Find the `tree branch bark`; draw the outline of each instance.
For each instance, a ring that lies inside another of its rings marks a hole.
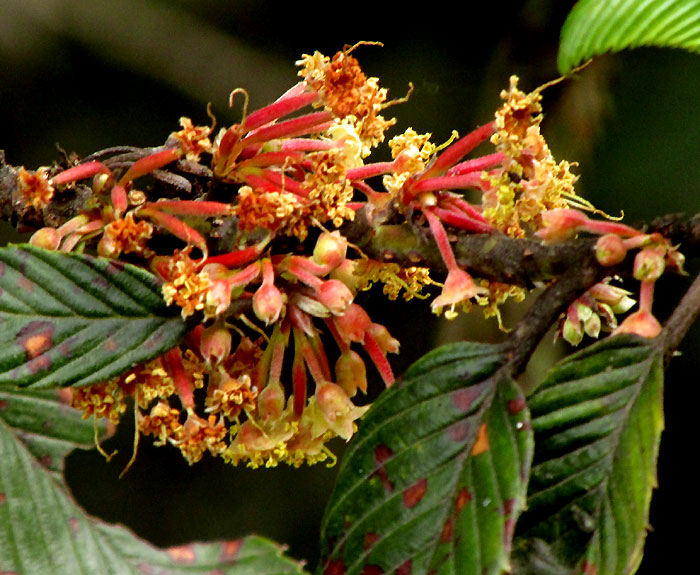
[[[601,266],[595,257],[594,249],[596,238],[580,237],[571,241],[548,243],[533,239],[514,239],[499,233],[480,234],[452,231],[454,252],[458,263],[476,277],[530,289],[540,286],[548,286],[510,336],[511,369],[516,373],[521,371],[539,341],[569,304],[597,282],[614,275],[628,276],[632,268],[632,256],[613,268]],[[439,273],[447,271],[438,248],[431,236],[428,227],[385,214],[371,221],[363,207],[357,211],[355,220],[344,225],[341,230],[344,236],[370,258],[403,266],[422,266]],[[17,202],[17,168],[6,164],[4,153],[0,149],[0,216],[19,228],[50,226],[57,227],[84,209],[92,194],[91,187],[80,183],[60,194],[40,213]],[[215,199],[230,198],[235,192],[235,186],[215,181],[206,166],[190,166],[183,162],[176,162],[154,175],[153,183],[144,191],[154,199],[162,195],[180,197],[188,181],[187,199]],[[644,228],[648,232],[658,232],[680,246],[686,258],[700,256],[700,214],[688,218],[678,213],[657,218]],[[700,311],[700,280],[696,280],[663,331],[664,344],[669,353],[675,349]],[[127,167],[129,163],[120,162],[124,155],[115,150],[105,150],[102,160],[116,172]],[[153,151],[128,148],[130,161]],[[236,229],[235,222],[224,222],[219,231],[228,233]],[[58,171],[69,166],[56,164],[53,170]]]

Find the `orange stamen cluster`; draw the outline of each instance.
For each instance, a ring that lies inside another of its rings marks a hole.
[[[123,390],[120,387],[115,381],[109,381],[101,384],[74,389],[71,398],[71,406],[75,408],[83,411],[83,418],[93,417],[100,418],[107,418],[111,422],[117,424],[121,416],[126,410],[126,404]]]
[[[176,251],[173,256],[167,263],[167,268],[163,277],[166,281],[163,286],[163,295],[168,305],[176,305],[182,308],[182,314],[183,318],[191,316],[197,311],[203,310],[205,306],[205,299],[208,293],[211,282],[206,272],[199,272],[196,264],[189,256],[189,250]]]
[[[148,257],[150,252],[147,247],[148,240],[152,237],[153,231],[153,226],[148,222],[143,220],[135,221],[133,212],[129,212],[122,218],[116,219],[105,226],[103,236],[98,245],[98,253],[103,256],[108,257],[117,257],[123,253],[134,253]]]
[[[500,95],[506,101],[496,114],[495,132],[491,140],[504,158],[502,169],[489,175],[483,202],[484,214],[488,221],[509,235],[516,237],[526,237],[525,223],[534,231],[543,227],[541,215],[544,211],[559,208],[565,208],[577,199],[574,188],[577,177],[570,172],[571,164],[565,161],[556,163],[540,131],[540,124],[542,120],[541,93],[539,89],[527,95],[517,88],[518,77],[512,76],[510,82],[510,88]]]
[[[18,196],[24,204],[30,206],[39,211],[46,207],[52,199],[54,195],[55,189],[48,176],[48,168],[40,168],[35,171],[29,171],[22,167],[18,170]]]
[[[182,116],[180,123],[182,130],[171,133],[170,138],[178,142],[178,146],[184,153],[187,160],[194,161],[199,161],[200,157],[203,153],[212,153],[213,149],[210,139],[212,128],[204,126],[194,126],[191,119]]]
[[[386,130],[395,123],[395,119],[386,120],[378,113],[386,106],[387,90],[378,86],[378,78],[367,78],[356,59],[346,51],[336,53],[331,59],[316,52],[312,56],[306,55],[298,62],[303,68],[298,74],[303,77],[307,85],[319,93],[322,103],[338,118],[353,116],[360,139],[369,143],[369,147],[374,147],[383,141]]]
[[[237,216],[240,228],[247,232],[262,228],[266,229],[272,232],[280,232],[285,235],[296,236],[303,240],[308,232],[307,226],[301,224],[300,213],[303,209],[303,205],[298,197],[289,192],[260,189],[254,189],[249,186],[244,186],[239,189],[236,203],[232,212]]]

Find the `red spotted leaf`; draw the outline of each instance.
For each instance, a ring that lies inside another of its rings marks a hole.
[[[344,459],[333,496],[327,508],[322,527],[322,560],[317,573],[325,575],[408,574],[499,575],[508,567],[510,545],[515,522],[524,505],[532,442],[528,411],[518,386],[501,369],[506,362],[502,347],[468,343],[448,346],[430,353],[409,369],[404,378],[380,397],[367,414]]]
[[[177,310],[166,306],[161,294],[161,287],[155,276],[137,267],[103,258],[50,251],[27,245],[14,245],[0,248],[0,382],[41,388],[98,383],[161,354],[177,344],[184,335],[185,325]]]
[[[54,391],[29,391],[22,394],[7,392],[4,386],[0,386],[0,573],[68,575],[84,574],[119,575],[167,574],[172,575],[245,575],[260,574],[303,575],[301,565],[283,556],[280,546],[254,535],[240,540],[209,543],[198,543],[163,549],[153,547],[123,527],[107,524],[89,516],[78,506],[61,484],[60,475],[46,465],[52,461],[60,465],[64,454],[72,448],[88,443],[92,434],[92,421],[79,421],[79,413],[58,402]]]

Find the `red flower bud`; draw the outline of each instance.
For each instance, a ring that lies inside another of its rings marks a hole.
[[[585,214],[577,210],[568,208],[556,208],[542,213],[542,219],[544,227],[536,232],[537,236],[546,241],[560,241],[568,238],[588,223],[588,219]]]
[[[231,334],[228,329],[216,324],[205,329],[201,335],[200,350],[202,356],[210,367],[218,365],[230,355],[232,342]]]
[[[45,227],[36,231],[31,237],[29,243],[35,246],[51,250],[58,250],[62,239],[62,236],[58,230],[49,227]]]
[[[105,165],[100,162],[93,161],[77,165],[62,172],[54,176],[51,180],[54,185],[62,185],[71,183],[83,179],[94,176],[101,173],[107,174],[111,174],[110,170]]]
[[[318,264],[326,267],[329,271],[338,267],[346,259],[347,245],[347,240],[337,232],[328,233],[324,232],[319,237],[313,251],[313,260]]]
[[[381,324],[373,323],[370,328],[369,332],[379,346],[383,353],[399,353],[399,349],[400,345],[399,341],[391,336],[387,328]]]
[[[257,318],[269,325],[277,321],[284,307],[284,297],[281,291],[273,284],[267,284],[263,283],[255,293],[252,300],[253,310]]]
[[[315,295],[318,301],[328,309],[333,315],[340,315],[344,313],[347,308],[352,302],[354,297],[351,291],[339,280],[330,279],[322,283]]]
[[[363,308],[357,304],[352,303],[348,306],[345,313],[334,318],[334,323],[340,336],[347,342],[355,342],[359,343],[363,342],[365,334],[370,328],[372,324],[371,319]]]
[[[359,354],[349,349],[342,353],[335,365],[335,374],[337,382],[349,397],[356,395],[358,387],[364,393],[366,393],[367,387],[366,366]]]
[[[274,284],[275,275],[273,266],[269,258],[262,259],[262,269],[263,281],[261,286],[255,293],[253,297],[253,310],[257,317],[268,325],[277,321],[284,308],[285,299],[282,293]]]
[[[281,417],[285,407],[285,394],[283,388],[279,382],[269,384],[262,390],[258,396],[258,413],[262,421],[266,422],[277,419]]]

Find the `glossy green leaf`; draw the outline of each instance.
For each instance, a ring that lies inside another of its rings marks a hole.
[[[556,366],[529,400],[536,445],[528,494],[528,508],[518,524],[516,543],[518,559],[524,573],[569,573],[567,569],[577,567],[580,573],[595,573],[599,575],[628,575],[635,572],[640,562],[648,526],[648,515],[652,491],[656,484],[656,463],[663,422],[662,390],[663,386],[662,359],[650,341],[632,336],[609,337],[568,358]]]
[[[36,417],[31,422],[28,409],[14,403],[20,398],[3,396],[0,405],[0,573],[23,575],[139,575],[145,574],[232,575],[299,575],[304,572],[299,564],[282,556],[282,550],[278,545],[258,537],[206,544],[194,544],[162,550],[149,545],[121,526],[108,525],[85,514],[64,489],[56,475],[44,466],[45,460],[33,447],[50,443],[62,444],[64,450],[87,438],[89,430],[82,428],[76,432],[69,429],[64,406],[45,397],[40,402],[38,393],[30,392],[29,396],[37,404]],[[45,437],[26,442],[27,435],[42,436],[40,417],[46,417],[47,431]],[[56,455],[62,449],[60,445],[52,452]]]
[[[155,276],[137,267],[107,259],[50,251],[26,245],[14,245],[0,248],[0,382],[40,388],[98,383],[161,354],[177,344],[184,335],[185,325],[177,310],[167,307],[161,295],[160,285]]]
[[[647,46],[680,48],[700,53],[700,3],[696,0],[580,0],[571,11],[562,29],[558,59],[558,70],[563,74],[589,58],[611,51]]]
[[[515,383],[500,369],[506,361],[500,346],[465,343],[442,347],[419,360],[394,387],[383,393],[367,414],[342,463],[337,484],[325,514],[322,529],[323,558],[318,570],[325,575],[388,573],[476,575],[500,574],[508,566],[509,548],[514,525],[523,506],[532,447],[532,437],[524,398]]]

